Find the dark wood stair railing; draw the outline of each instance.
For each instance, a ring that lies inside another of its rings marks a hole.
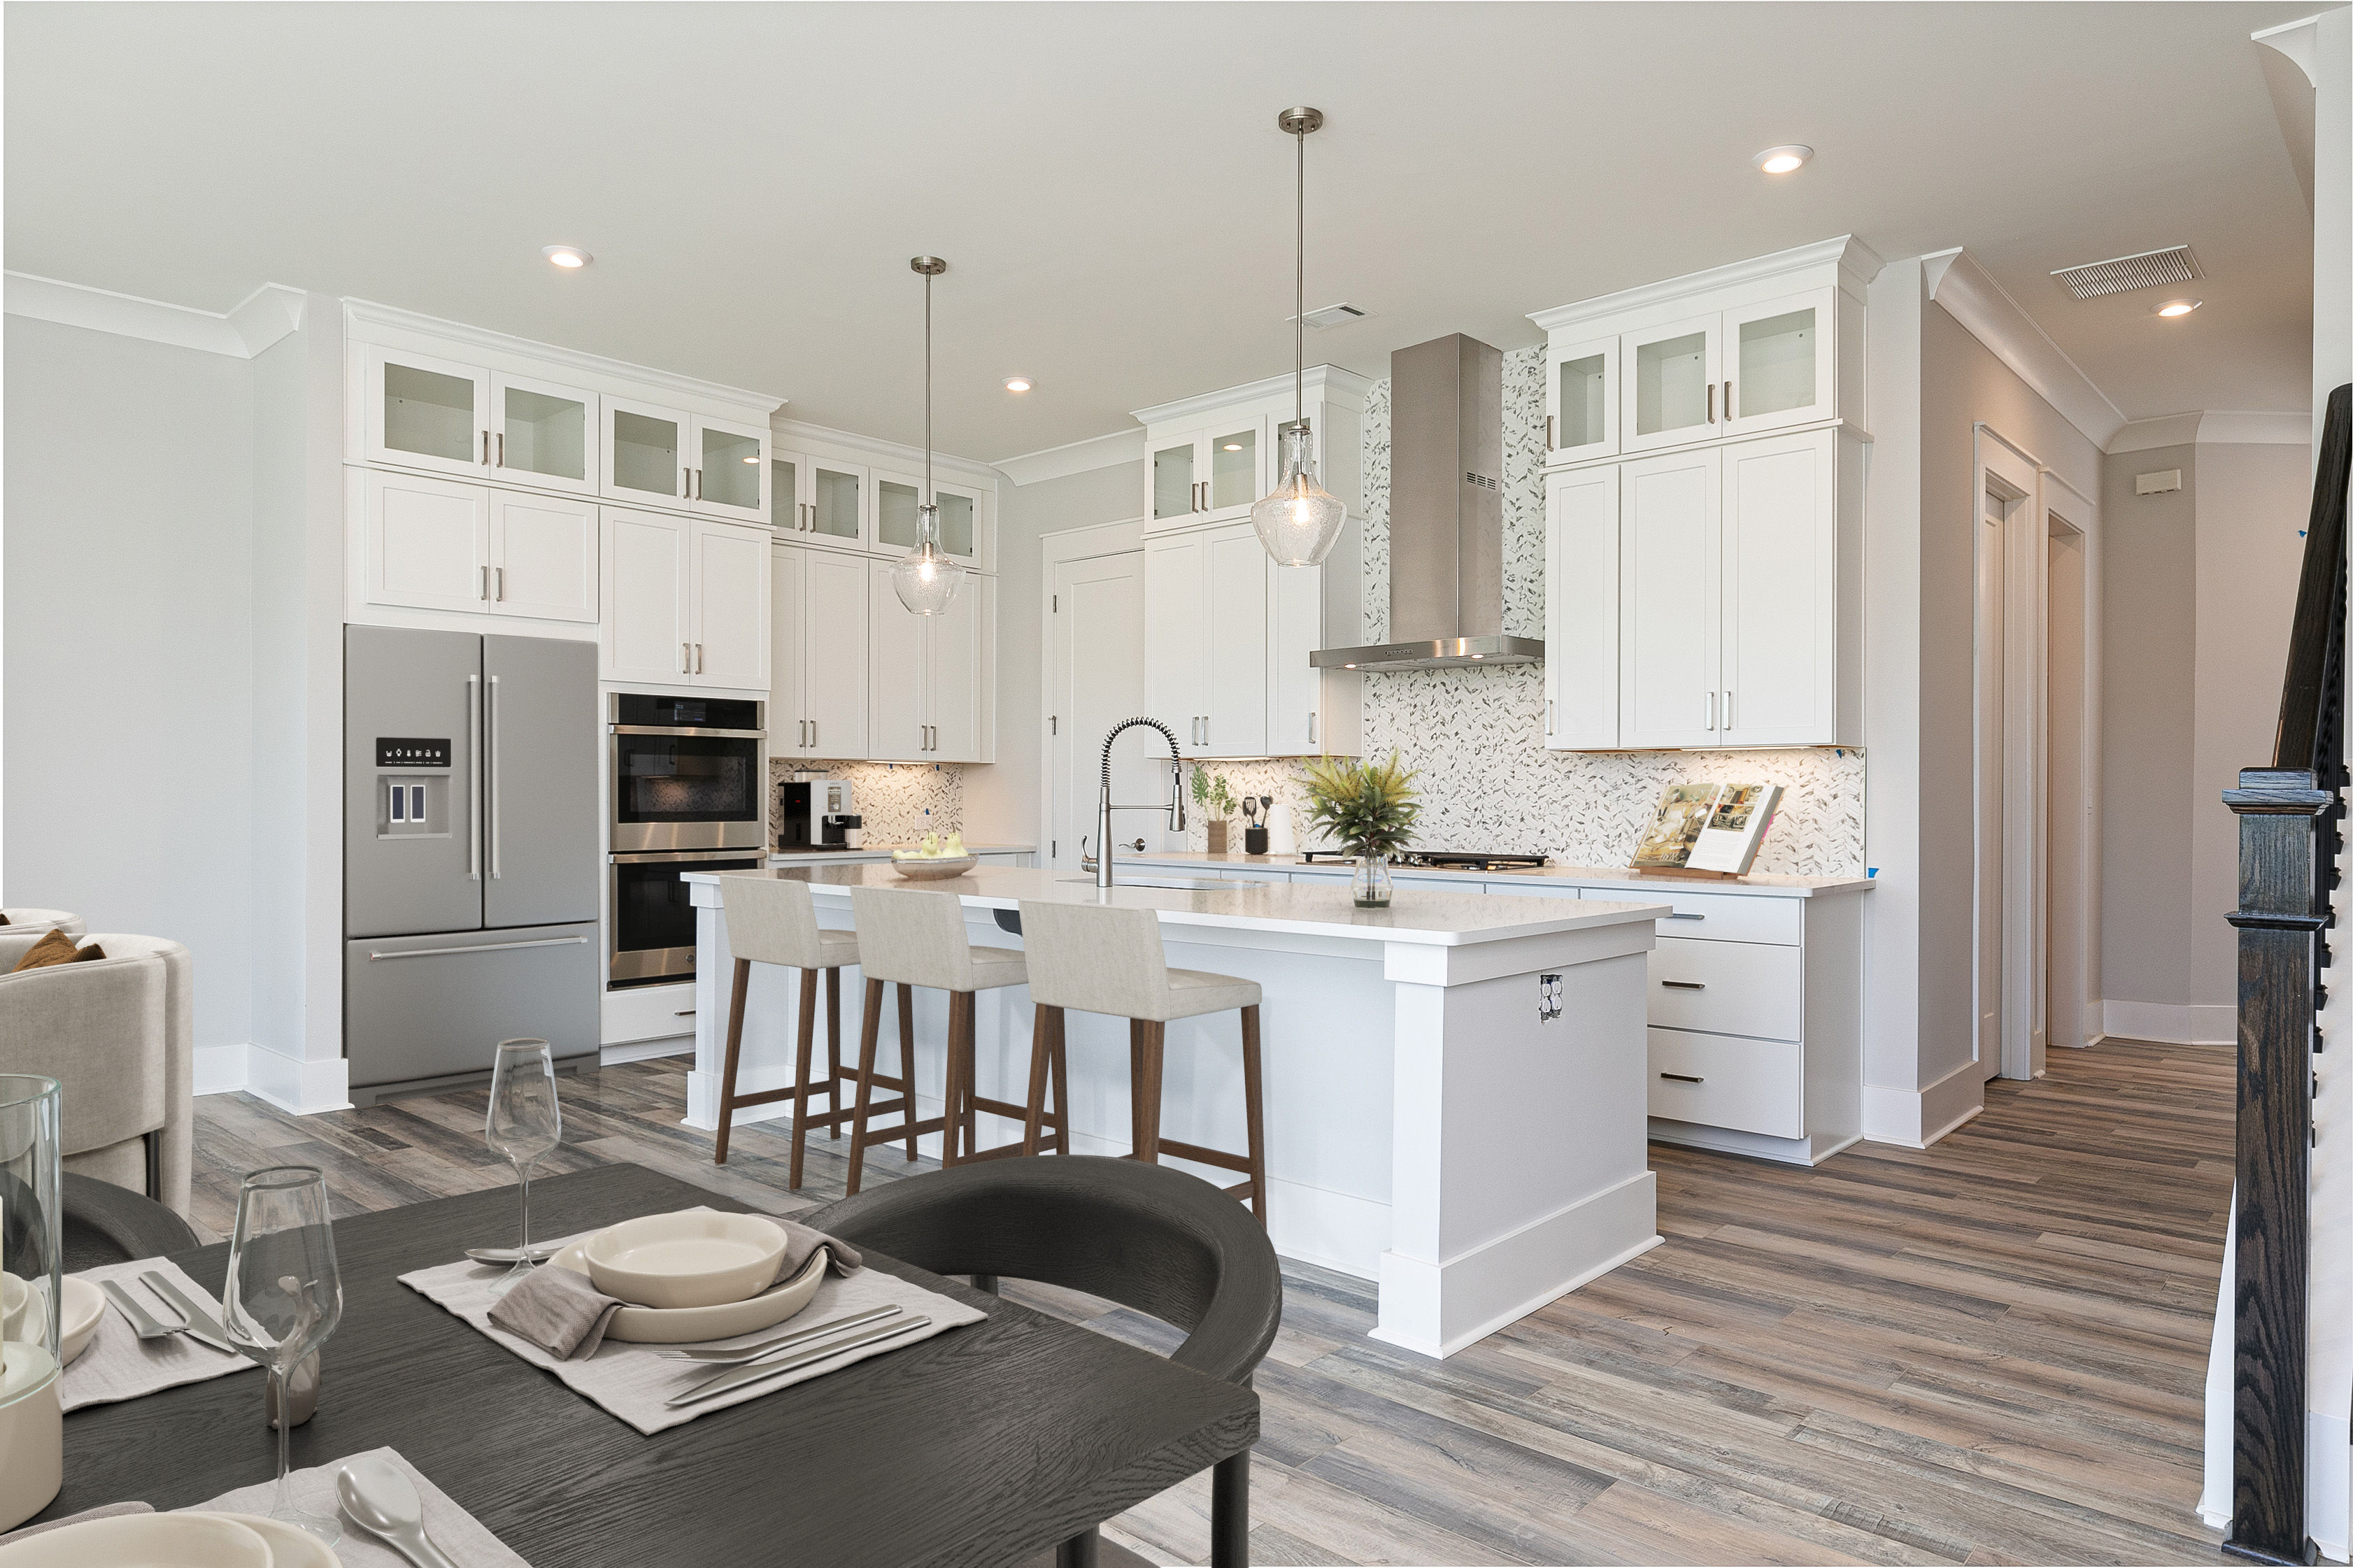
[[[2348,467],[2353,467],[2353,384],[2335,389],[2328,401],[2291,635],[2274,758],[2270,766],[2246,769],[2223,799],[2240,821],[2240,907],[2227,918],[2238,931],[2235,1268],[2233,1279],[2233,1498],[2225,1551],[2257,1562],[2305,1564],[2316,1560],[2306,1521],[2310,1161],[2319,1011],[2327,994],[2320,974],[2329,963],[2330,894],[2337,883],[2346,771],[2343,724]]]

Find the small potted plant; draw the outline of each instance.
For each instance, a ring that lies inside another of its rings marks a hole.
[[[1225,853],[1228,843],[1229,820],[1238,806],[1224,777],[1197,766],[1192,770],[1190,790],[1194,803],[1205,817],[1208,851],[1212,854]]]
[[[1383,909],[1390,903],[1391,883],[1388,861],[1409,846],[1420,806],[1412,784],[1416,774],[1402,768],[1394,751],[1386,763],[1325,757],[1304,764],[1308,822],[1356,858],[1353,889],[1356,907]]]

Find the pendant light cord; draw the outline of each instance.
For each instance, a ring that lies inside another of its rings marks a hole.
[[[933,505],[937,504],[933,476],[933,343],[932,306],[933,275],[925,273],[925,426],[926,453],[925,494]]]
[[[1294,132],[1297,154],[1296,246],[1295,340],[1294,423],[1303,419],[1303,153],[1305,131],[1303,127]]]

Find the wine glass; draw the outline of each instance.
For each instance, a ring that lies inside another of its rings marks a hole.
[[[532,1166],[560,1143],[561,1123],[550,1044],[543,1039],[516,1038],[498,1043],[485,1131],[486,1146],[515,1164],[522,1195],[522,1258],[493,1287],[493,1296],[501,1296],[531,1273],[534,1265],[530,1256],[529,1184]]]
[[[253,1172],[241,1184],[227,1267],[223,1321],[233,1343],[269,1370],[279,1413],[277,1486],[270,1515],[332,1546],[343,1534],[339,1521],[294,1508],[288,1489],[290,1432],[288,1381],[294,1369],[330,1336],[341,1317],[342,1295],[323,1174],[316,1166],[290,1165]]]

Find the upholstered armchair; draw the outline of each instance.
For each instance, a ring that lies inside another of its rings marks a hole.
[[[30,947],[53,928],[79,939],[86,931],[82,918],[65,910],[36,908],[0,908],[0,916],[5,916],[7,923],[0,926],[0,974],[12,971]]]
[[[188,1212],[193,1153],[193,962],[187,948],[174,941],[138,935],[101,933],[81,938],[79,946],[96,942],[108,956],[0,975],[0,1072],[43,1075],[61,1082],[64,1168],[150,1195],[185,1217]]]

